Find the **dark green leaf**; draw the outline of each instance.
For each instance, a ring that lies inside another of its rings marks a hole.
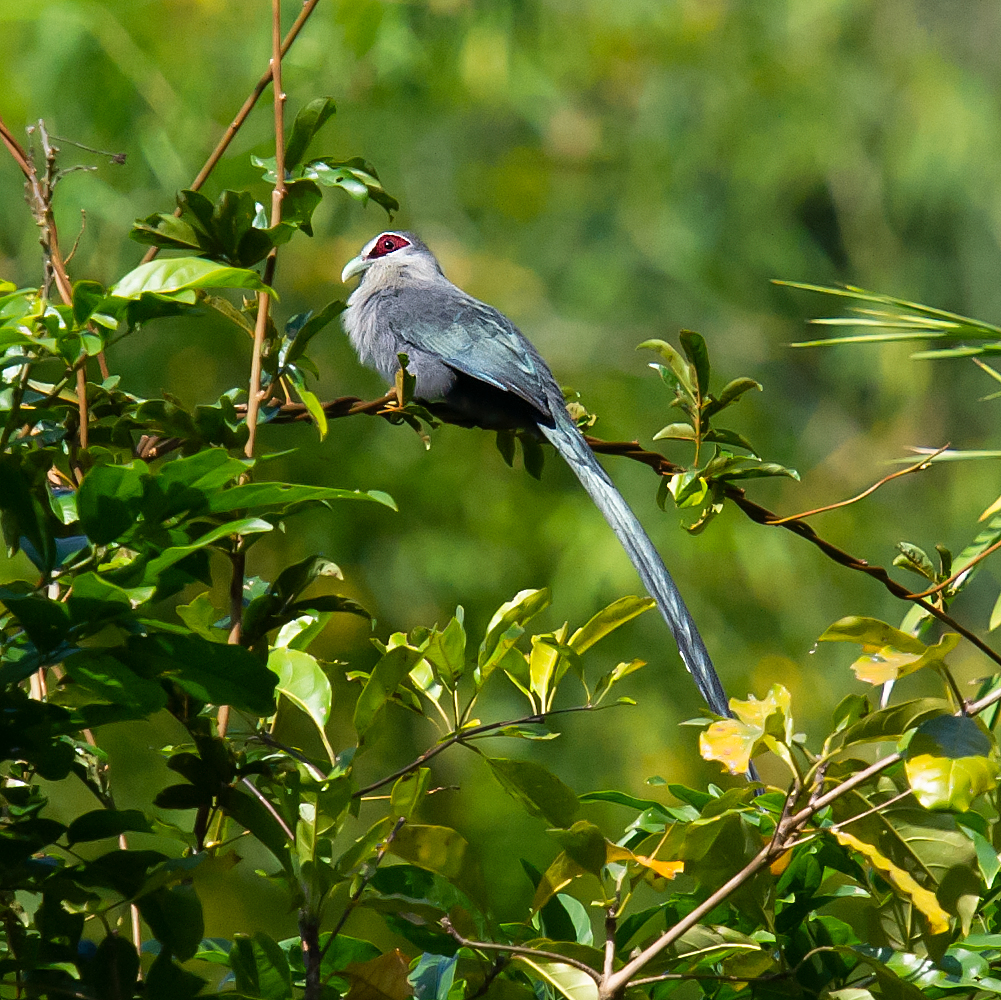
[[[140,810],[125,810],[121,811],[102,809],[82,814],[72,821],[67,830],[67,837],[70,844],[101,839],[114,836],[130,831],[150,833],[151,829],[150,822]]]
[[[128,939],[115,934],[108,934],[98,947],[92,963],[88,969],[86,978],[91,985],[96,1000],[133,1000],[140,965],[139,958],[134,945]]]
[[[161,945],[183,961],[193,956],[204,934],[204,927],[201,904],[192,885],[180,884],[155,890],[140,897],[138,904],[142,916]]]
[[[579,809],[577,797],[572,790],[540,764],[527,760],[484,757],[494,775],[504,789],[532,815],[541,816],[555,827],[565,828],[571,825]]]
[[[334,300],[322,308],[320,312],[310,317],[298,330],[288,346],[281,359],[283,365],[291,364],[298,360],[303,354],[310,341],[346,309],[346,303],[341,300]]]
[[[144,479],[149,471],[145,463],[137,460],[127,465],[100,465],[91,470],[84,478],[77,493],[77,510],[82,527],[92,541],[100,545],[108,544],[120,537],[134,526],[142,497]]]
[[[258,932],[251,938],[244,934],[236,934],[230,954],[230,964],[235,978],[238,991],[245,997],[261,998],[261,1000],[284,1000],[291,995],[291,973],[287,959],[279,944],[263,932]]]
[[[285,147],[285,168],[290,171],[300,163],[313,139],[325,123],[336,111],[334,100],[328,97],[313,99],[299,110],[292,125]]]
[[[169,951],[163,950],[155,959],[145,979],[145,1000],[191,1000],[199,993],[207,980],[183,969],[173,961]]]
[[[708,394],[711,369],[708,353],[704,338],[698,333],[688,330],[681,330],[679,337],[680,342],[689,361],[692,365],[696,373],[699,395],[704,399]]]

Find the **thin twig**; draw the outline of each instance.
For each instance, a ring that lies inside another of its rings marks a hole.
[[[379,845],[371,862],[358,884],[350,895],[345,909],[319,954],[320,963],[331,945],[343,928],[348,918],[356,907],[365,889],[375,874],[389,848],[406,821],[406,816],[400,816],[387,836]],[[336,970],[329,974],[325,980],[324,984],[335,974]]]
[[[441,927],[456,941],[462,946],[468,948],[553,961],[568,965],[586,974],[598,984],[602,983],[602,975],[583,962],[556,952],[522,946],[498,944],[491,942],[481,942],[465,938],[456,930],[447,917],[441,917],[439,921]]]
[[[276,152],[276,179],[272,194],[270,224],[273,229],[280,224],[282,215],[282,204],[286,189],[284,150],[284,107],[286,96],[282,89],[281,66],[281,0],[272,0],[272,61],[271,72],[274,84],[274,117]],[[244,454],[249,458],[253,457],[255,445],[259,409],[262,397],[261,390],[261,376],[262,360],[269,313],[270,297],[266,291],[259,291],[246,419],[249,432]],[[270,286],[274,278],[278,248],[273,246],[266,259],[263,276],[264,284]]]
[[[254,88],[191,184],[189,190],[198,191],[207,179],[241,127],[272,79],[272,64],[269,60],[269,66],[262,74]],[[306,0],[300,13],[282,42],[280,48],[281,56],[284,56],[299,34],[320,0]],[[153,260],[159,252],[159,248],[151,247],[143,257],[143,264]],[[175,216],[180,216],[179,208],[174,211]]]
[[[864,573],[879,581],[894,596],[915,603],[928,613],[962,635],[993,661],[1001,666],[1001,655],[968,629],[963,626],[946,612],[918,596],[891,578],[885,568],[854,556],[822,538],[810,525],[802,520],[782,522],[781,527],[794,533],[816,546],[830,558],[846,568]],[[752,521],[768,526],[778,520],[777,516],[766,508],[748,499],[741,488],[734,486],[726,486],[725,493]]]
[[[887,483],[897,478],[930,468],[934,459],[948,448],[950,444],[946,444],[934,452],[908,468],[891,473],[874,484],[855,497],[793,515],[789,515],[770,522],[773,525],[780,525],[787,521],[803,519],[815,515],[851,505],[867,497]]]
[[[279,812],[266,796],[251,782],[249,778],[245,777],[240,780],[264,806],[266,809],[279,824],[291,843],[295,843],[295,835]]]
[[[389,775],[353,793],[353,798],[360,798],[418,769],[431,759],[452,745],[464,743],[471,738],[510,726],[530,724],[543,724],[548,717],[557,715],[598,710],[599,706],[586,705],[548,711],[544,713],[525,716],[518,719],[485,724],[458,731],[439,743],[430,748],[413,761]]]
[[[1001,548],[1001,539],[973,558],[961,569],[940,583],[925,591],[915,594],[914,598],[925,598],[940,592],[957,580],[969,572],[971,568]]]

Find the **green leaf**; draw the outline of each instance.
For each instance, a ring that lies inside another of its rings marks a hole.
[[[303,378],[292,377],[293,384],[296,392],[305,406],[316,427],[321,441],[325,440],[328,430],[328,422],[326,414],[316,394],[306,388]]]
[[[324,157],[313,160],[304,165],[303,172],[305,177],[327,187],[338,186],[352,197],[364,203],[371,199],[384,208],[390,215],[399,209],[399,202],[387,193],[380,182],[373,167],[361,159],[355,158],[345,161],[339,161]]]
[[[422,656],[421,651],[406,645],[399,645],[387,652],[376,664],[367,680],[355,706],[353,723],[361,741],[379,713]]]
[[[521,804],[530,815],[541,816],[554,827],[566,828],[571,825],[580,807],[576,794],[558,778],[541,765],[529,760],[484,757],[495,777],[508,794]]]
[[[746,377],[739,377],[728,383],[719,394],[717,410],[721,410],[739,399],[745,393],[753,389],[763,391],[762,385],[753,379]]]
[[[567,1000],[598,1000],[599,992],[595,979],[573,966],[549,960],[538,959],[518,954],[513,961],[526,967],[532,977],[546,983]]]
[[[199,993],[207,980],[183,969],[172,960],[170,951],[164,949],[154,960],[148,974],[145,978],[145,1000],[191,1000]]]
[[[313,99],[299,110],[294,120],[285,145],[285,170],[291,170],[299,164],[313,139],[325,123],[336,111],[334,99],[327,97]]]
[[[148,472],[146,464],[137,460],[127,465],[101,465],[94,468],[84,476],[77,493],[77,511],[83,529],[95,544],[104,545],[116,540],[134,526],[143,492],[143,485]]]
[[[167,704],[167,693],[157,681],[141,675],[110,654],[99,649],[90,649],[77,652],[65,659],[63,665],[66,674],[83,689],[91,692],[107,703],[133,708],[139,716],[150,715]]]
[[[193,957],[204,934],[204,925],[201,904],[192,885],[181,884],[156,890],[140,897],[138,904],[141,913],[156,938],[164,948],[183,961]]]
[[[72,821],[67,830],[67,837],[70,844],[101,839],[132,831],[150,833],[152,829],[146,816],[140,810],[123,810],[101,809],[82,814]]]
[[[408,981],[413,988],[415,1000],[446,1000],[453,983],[458,960],[456,956],[426,954],[421,955],[416,966],[409,972]]]
[[[839,620],[832,625],[819,637],[819,641],[842,642],[850,642],[880,648],[890,646],[905,652],[921,654],[926,650],[925,644],[915,637],[890,626],[886,623],[876,619],[858,616],[849,616]]]
[[[127,938],[109,933],[101,942],[87,971],[86,977],[92,988],[95,1000],[130,1000],[134,996],[140,965],[139,957],[135,947]]]
[[[292,364],[300,358],[311,340],[345,310],[347,304],[341,300],[334,300],[322,308],[320,312],[310,317],[298,330],[281,357],[281,365],[287,365]]]
[[[241,510],[284,513],[296,504],[328,502],[335,500],[360,500],[373,501],[396,510],[395,502],[386,494],[380,491],[366,491],[272,482],[246,484],[219,491],[209,498],[206,512],[217,514]]]
[[[945,699],[923,698],[909,701],[870,713],[846,730],[842,739],[842,747],[846,748],[855,743],[875,741],[897,741],[904,733],[930,719],[939,716],[952,714],[952,706]]]
[[[695,429],[690,422],[675,422],[664,427],[653,436],[653,440],[672,440],[695,441],[697,436]]]
[[[459,833],[449,827],[406,823],[398,830],[389,847],[391,853],[410,863],[440,876],[464,891],[474,900],[481,900],[483,893],[482,878],[467,842]]]
[[[262,932],[258,932],[252,938],[244,934],[235,934],[230,956],[230,966],[233,972],[238,992],[246,997],[260,998],[264,1000],[283,1000],[292,996],[291,975],[288,960],[278,943]]]
[[[673,346],[662,340],[653,339],[642,342],[636,349],[650,349],[658,352],[667,363],[670,370],[676,378],[679,385],[684,392],[690,399],[694,400],[696,396],[696,374],[693,368]]]
[[[292,649],[276,647],[271,650],[268,660],[268,667],[278,676],[277,691],[286,697],[306,713],[322,733],[329,719],[332,703],[332,689],[329,680],[314,657],[307,653]]]
[[[628,596],[617,600],[597,613],[571,636],[569,644],[578,654],[582,654],[607,635],[622,625],[655,606],[656,602],[651,598]]]
[[[207,259],[196,257],[160,259],[139,266],[127,274],[110,289],[110,294],[122,299],[138,299],[144,294],[173,295],[186,289],[207,288],[244,288],[263,291],[276,298],[274,290],[265,285],[255,272],[246,269],[223,266]]]
[[[931,718],[918,726],[905,751],[905,769],[910,786],[921,805],[928,809],[947,809],[966,812],[978,796],[996,787],[999,773],[997,748],[989,732],[980,720],[964,716],[947,715]]]
[[[288,182],[282,204],[282,220],[279,225],[266,231],[276,245],[290,237],[292,228],[298,228],[308,236],[313,236],[311,221],[313,213],[322,201],[322,192],[315,182],[310,180],[294,180]]]
[[[146,563],[143,569],[142,583],[153,584],[164,570],[174,565],[191,554],[219,541],[237,535],[244,535],[268,532],[273,530],[273,525],[266,521],[256,518],[246,518],[221,525],[206,532],[189,544],[167,548]]]
[[[610,690],[613,685],[623,678],[645,666],[646,662],[638,659],[617,664],[611,671],[601,676],[596,684],[592,700],[594,704],[599,704]]]
[[[288,875],[294,874],[288,835],[271,811],[266,808],[257,797],[231,786],[223,786],[219,791],[218,804],[225,813],[253,834],[274,856]]]
[[[510,601],[502,605],[494,614],[487,628],[485,636],[479,650],[477,668],[477,683],[482,683],[501,659],[523,633],[525,624],[548,606],[550,602],[550,595],[547,589],[521,591]]]
[[[686,355],[696,373],[699,394],[703,399],[708,395],[711,367],[705,340],[700,334],[690,330],[681,330],[679,340]]]
[[[437,676],[450,690],[454,690],[456,682],[461,678],[465,670],[466,635],[462,623],[454,616],[442,632],[435,630],[423,652],[424,657],[432,666]]]
[[[258,717],[270,715],[274,710],[273,693],[277,678],[254,654],[241,646],[216,644],[194,635],[179,635],[160,633],[146,636],[131,636],[127,642],[124,658],[138,671],[155,674],[171,680],[193,697],[215,705],[227,705]]]
[[[586,820],[579,820],[566,830],[549,831],[570,859],[582,869],[598,877],[607,862],[608,850],[606,840],[598,827]]]

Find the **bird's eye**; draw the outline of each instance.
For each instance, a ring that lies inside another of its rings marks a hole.
[[[394,243],[391,239],[386,239],[383,243],[383,248],[387,251],[392,251],[394,248]]]

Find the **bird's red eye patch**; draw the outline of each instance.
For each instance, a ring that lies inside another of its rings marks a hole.
[[[409,241],[397,234],[391,233],[385,233],[379,236],[372,248],[367,255],[367,259],[375,259],[384,256],[397,250],[410,245]]]

